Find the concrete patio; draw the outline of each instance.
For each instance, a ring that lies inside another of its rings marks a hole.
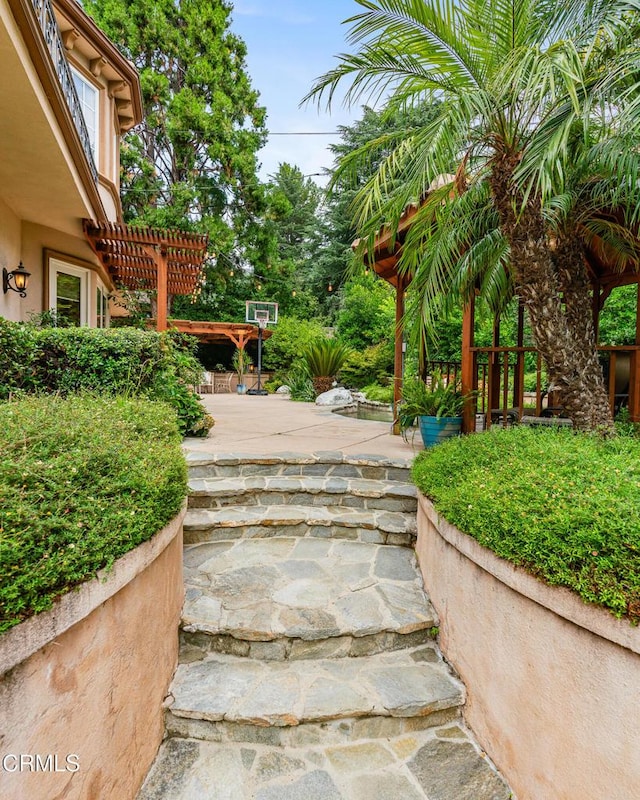
[[[392,458],[410,459],[423,447],[418,435],[413,444],[405,442],[401,436],[394,436],[388,423],[357,419],[335,414],[332,410],[307,403],[295,402],[282,395],[256,396],[227,394],[201,395],[205,406],[216,422],[207,438],[187,440],[187,449],[221,453],[238,453],[265,454],[284,451],[306,453],[331,450],[353,455],[370,454]]]

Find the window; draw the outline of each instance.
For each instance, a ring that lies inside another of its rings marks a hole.
[[[82,77],[79,73],[72,69],[72,74],[75,87],[77,92],[88,133],[94,159],[97,163],[98,123],[98,106],[99,96],[98,89]]]
[[[100,328],[104,328],[108,327],[108,295],[103,285],[99,283],[96,289],[96,327]]]
[[[61,324],[80,326],[88,324],[88,279],[89,271],[54,259],[50,259],[49,276],[49,300],[50,308],[59,316]]]

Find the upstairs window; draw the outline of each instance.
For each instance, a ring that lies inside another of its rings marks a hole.
[[[97,88],[83,77],[74,69],[72,69],[72,75],[89,136],[92,152],[95,160],[97,164],[98,130],[98,111],[99,93]]]

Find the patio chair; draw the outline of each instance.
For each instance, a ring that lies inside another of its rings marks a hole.
[[[197,388],[197,392],[202,394],[207,393],[213,393],[213,377],[211,372],[205,371],[202,374],[202,381]]]

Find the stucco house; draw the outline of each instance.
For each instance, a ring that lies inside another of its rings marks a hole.
[[[74,0],[0,0],[0,94],[2,109],[0,127],[0,267],[10,273],[22,263],[30,275],[25,298],[13,290],[15,282],[10,276],[0,295],[0,315],[11,320],[27,320],[31,314],[52,309],[63,313],[76,324],[103,327],[109,325],[108,294],[114,290],[114,277],[100,260],[86,235],[83,219],[122,222],[122,210],[119,197],[119,137],[142,120],[142,102],[138,73]]]

